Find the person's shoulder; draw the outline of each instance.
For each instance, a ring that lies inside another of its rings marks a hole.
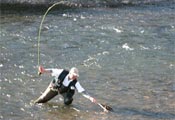
[[[75,82],[76,80],[76,85],[79,86],[81,86],[80,82],[76,79]]]

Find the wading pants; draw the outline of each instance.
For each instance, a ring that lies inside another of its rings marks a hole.
[[[52,81],[50,84],[44,92],[38,99],[33,102],[36,103],[45,103],[52,99],[53,98],[57,95],[58,95],[58,90],[57,89],[53,89],[52,85],[53,87],[52,83],[53,85]],[[66,105],[70,105],[72,103],[73,99],[74,92],[73,94],[69,92],[65,92],[65,93],[60,94],[64,97],[64,104]]]

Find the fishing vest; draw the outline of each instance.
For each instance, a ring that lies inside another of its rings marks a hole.
[[[53,80],[55,81],[53,82],[56,87],[59,91],[60,94],[67,92],[71,92],[69,93],[74,94],[75,90],[74,87],[75,89],[75,85],[77,81],[78,80],[74,80],[70,82],[68,86],[64,86],[63,83],[63,82],[65,78],[69,73],[69,71],[65,70],[64,69],[60,75],[59,75],[57,80]]]

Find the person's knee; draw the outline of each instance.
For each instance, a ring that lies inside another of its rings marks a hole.
[[[69,99],[71,98],[65,98],[64,103],[66,105],[70,105],[72,103],[73,99],[74,98]]]

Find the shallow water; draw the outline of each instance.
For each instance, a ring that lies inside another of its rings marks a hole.
[[[64,119],[69,120],[131,120],[139,119],[144,120],[170,119],[171,120],[175,119],[175,47],[175,6],[174,4],[138,6],[128,6],[116,8],[80,8],[74,9],[56,10],[49,13],[44,22],[41,37],[40,49],[41,53],[41,63],[44,67],[49,68],[55,67],[60,68],[70,68],[75,65],[80,71],[80,82],[85,89],[93,96],[101,102],[112,106],[115,111],[108,113],[103,113],[101,108],[82,97],[80,94],[75,93],[73,105],[69,107],[64,106],[62,100],[61,96],[58,96],[48,103],[43,105],[30,105],[31,100],[36,99],[45,89],[53,77],[45,75],[37,77],[37,38],[39,25],[44,12],[28,13],[21,14],[13,12],[6,11],[5,14],[1,14],[1,19],[0,24],[1,28],[0,51],[0,89],[1,93],[0,100],[0,119],[5,120],[17,120],[21,119],[28,120],[50,120],[60,120]]]

